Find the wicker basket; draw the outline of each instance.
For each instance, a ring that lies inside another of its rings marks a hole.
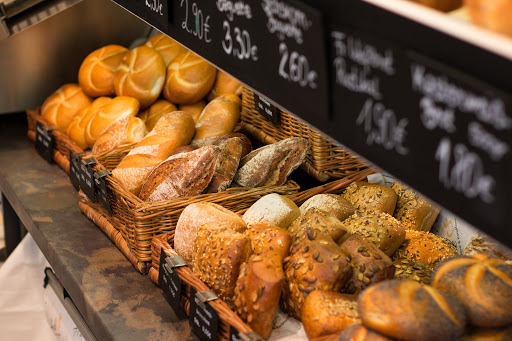
[[[344,178],[336,180],[320,186],[309,189],[294,194],[286,195],[299,206],[308,199],[317,194],[326,193],[341,194],[348,185],[355,181],[360,181],[375,172],[369,168],[356,173],[354,173]],[[162,248],[168,257],[179,256],[174,250],[174,230],[170,232],[154,236],[151,243],[151,252],[152,262],[149,271],[149,278],[158,286],[159,268]],[[233,325],[239,330],[243,332],[247,332],[251,329],[244,324],[242,320],[232,311],[228,307],[221,299],[211,301],[221,306],[222,312],[216,308],[219,313],[220,322],[219,335],[219,339],[229,339],[229,325]],[[188,314],[190,303],[190,286],[194,286],[199,291],[210,290],[192,271],[188,266],[174,268],[185,285],[185,290],[182,290],[181,308]],[[246,210],[244,209],[237,212],[241,214]],[[237,324],[242,323],[242,325],[235,325],[235,320]],[[247,331],[243,330],[242,327],[246,327]]]
[[[78,146],[74,141],[65,134],[55,129],[52,132],[54,140],[54,146],[53,159],[59,167],[63,169],[67,173],[69,173],[70,163],[70,152],[77,153],[83,152],[83,149]],[[35,109],[30,109],[26,111],[28,127],[27,137],[34,142],[36,138],[36,127],[38,121],[45,126],[50,128],[50,124],[40,115],[40,108]]]
[[[302,137],[308,139],[312,144],[312,150],[301,167],[307,173],[311,176],[320,181],[325,181],[331,178],[342,178],[350,174],[355,173],[367,167],[362,161],[347,152],[340,146],[328,141],[317,131],[303,123],[291,115],[281,110],[278,124],[274,124],[259,114],[255,107],[255,97],[254,92],[244,86],[243,90],[242,101],[241,124],[243,130],[262,143],[266,144],[270,144],[289,137]]]

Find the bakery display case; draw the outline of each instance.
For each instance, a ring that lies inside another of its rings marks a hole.
[[[380,332],[390,338],[425,336],[449,340],[491,328],[510,334],[509,288],[497,282],[511,275],[509,258],[512,236],[506,225],[510,218],[510,158],[512,41],[507,26],[496,1],[486,7],[474,1],[345,0],[263,0],[258,2],[185,0],[178,1],[84,0],[76,2],[0,3],[3,36],[0,53],[4,88],[0,92],[0,191],[43,252],[79,313],[75,315],[91,339],[143,339],[260,340],[337,340],[339,332]],[[35,72],[19,71],[13,57],[34,43],[43,36],[48,49],[22,55]],[[474,290],[491,296],[495,287],[504,293],[495,310],[470,299]],[[484,277],[490,285],[468,284],[461,271]],[[403,316],[408,311],[424,330],[388,317]],[[401,294],[411,298],[406,305],[371,303],[392,301]],[[36,11],[46,13],[32,27],[24,25]],[[91,27],[71,27],[84,12]],[[66,113],[54,103],[71,104]],[[22,77],[32,77],[30,88]],[[63,37],[54,40],[56,29]]]

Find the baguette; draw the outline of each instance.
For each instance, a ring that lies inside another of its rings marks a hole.
[[[131,144],[136,143],[143,139],[146,134],[146,130],[144,122],[137,117],[132,117],[130,116],[116,121],[109,126],[99,137],[96,141],[92,149],[92,153],[96,155],[108,151],[112,150],[123,144]]]

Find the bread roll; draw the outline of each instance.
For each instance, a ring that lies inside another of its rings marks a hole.
[[[365,182],[353,182],[344,191],[343,195],[357,210],[375,210],[384,212],[393,215],[398,197],[394,190],[389,187],[382,185],[373,184]]]
[[[85,136],[86,122],[85,118],[94,113],[98,111],[101,107],[113,100],[109,97],[99,97],[86,107],[82,108],[73,118],[68,126],[66,133],[78,146],[84,150],[90,147],[86,140]]]
[[[179,106],[179,110],[182,111],[187,112],[194,120],[196,124],[202,112],[206,106],[206,102],[203,100],[199,101],[199,102],[191,104],[183,104]]]
[[[206,202],[200,202],[188,205],[180,215],[176,225],[174,240],[174,247],[176,251],[185,261],[190,267],[192,264],[192,257],[194,241],[197,235],[197,232],[200,226],[207,223],[213,223],[224,227],[228,227],[237,232],[244,232],[247,227],[241,217],[234,213],[217,204]]]
[[[393,216],[402,223],[402,226],[407,230],[409,229],[429,232],[439,213],[439,209],[416,192],[404,185],[398,182],[394,182],[390,187],[397,193],[398,197],[395,210]]]
[[[282,290],[284,285],[284,274],[282,268],[282,259],[279,255],[272,253],[265,253],[263,254],[253,254],[246,263],[241,266],[239,278],[236,283],[234,300],[235,310],[237,313],[248,325],[253,330],[264,339],[268,339],[272,331],[274,317],[278,308]]]
[[[350,216],[355,213],[355,209],[353,205],[346,199],[340,195],[332,194],[317,194],[306,200],[299,208],[303,215],[310,207],[315,207],[331,214],[335,216],[338,220],[342,221]]]
[[[277,254],[283,261],[289,254],[292,241],[290,234],[286,230],[270,224],[264,223],[253,223],[245,232],[251,240],[251,244],[254,254]]]
[[[309,229],[314,229],[329,236],[337,243],[349,237],[350,233],[348,231],[334,215],[315,207],[311,207],[305,212],[301,214],[298,218],[294,220],[288,231],[294,240],[304,233]]]
[[[146,134],[146,128],[144,123],[139,117],[126,117],[112,123],[99,137],[92,148],[92,153],[97,155],[104,152],[112,150],[123,144],[131,144],[136,143],[143,139]]]
[[[299,209],[293,201],[287,197],[276,193],[271,193],[260,198],[243,214],[242,218],[248,226],[249,226],[255,223],[265,223],[277,226],[286,230],[300,214]]]
[[[171,156],[155,168],[150,174],[144,184],[139,195],[142,200],[147,201],[152,201],[169,200],[184,197],[195,196],[201,194],[208,185],[213,177],[218,156],[220,152],[219,148],[214,146],[206,146],[196,150]]]
[[[243,158],[240,163],[239,168],[233,182],[242,187],[255,187],[277,185],[282,185],[286,182],[289,175],[297,168],[301,165],[311,148],[311,144],[307,139],[296,137],[292,137],[277,142],[273,144],[267,145],[252,151]]]
[[[187,49],[183,46],[168,36],[162,33],[158,33],[150,38],[145,44],[145,46],[152,48],[158,52],[161,56],[163,60],[166,67],[179,55],[187,51]]]
[[[236,282],[240,273],[240,268],[243,263],[248,261],[251,251],[250,240],[245,234],[237,232],[229,227],[223,227],[213,222],[203,224],[199,227],[195,241],[193,256],[193,272],[232,309],[234,309],[234,298]]]
[[[419,262],[431,269],[434,269],[439,263],[445,259],[458,255],[456,248],[445,238],[426,232],[410,230],[407,230],[405,236],[405,240],[393,255],[392,258],[394,261],[400,259],[408,259],[415,262]]]
[[[210,101],[221,95],[233,94],[238,96],[242,96],[242,90],[243,88],[241,83],[236,79],[227,73],[221,70],[217,70],[217,74],[216,77],[215,82],[207,98]]]
[[[337,341],[391,341],[396,340],[381,334],[368,328],[359,322],[358,324],[354,324],[344,329],[336,340]]]
[[[164,84],[166,73],[165,63],[159,53],[153,49],[146,46],[139,46],[130,51],[125,55],[114,76],[114,86],[116,95],[121,96],[130,96],[139,100],[141,109],[145,109],[155,102],[160,95]]]
[[[118,96],[99,108],[95,111],[90,111],[88,115],[84,119],[84,123],[85,127],[84,134],[86,140],[89,147],[93,147],[99,137],[111,124],[120,119],[127,117],[133,117],[137,115],[139,110],[139,103],[137,99],[126,96]]]
[[[470,324],[482,328],[490,328],[503,327],[512,324],[512,263],[481,254],[470,257],[458,256],[444,261],[436,268],[432,277],[432,286],[455,297],[464,307]]]
[[[343,331],[348,326],[361,322],[357,308],[357,296],[335,292],[319,290],[313,290],[306,298],[304,302],[301,319],[307,336],[309,339]]]
[[[462,0],[409,0],[419,4],[444,12],[449,12],[459,8],[462,6]]]
[[[348,258],[337,245],[333,242],[331,238],[312,229],[308,229],[302,238],[295,241],[290,250],[290,256],[284,261],[285,277],[286,282],[283,292],[283,306],[288,313],[297,319],[301,318],[303,302],[310,292],[317,289],[329,291],[339,291],[345,284],[350,277],[352,272],[352,268],[349,264]]]
[[[416,281],[423,284],[430,284],[432,274],[433,270],[427,267],[422,263],[412,261],[408,259],[398,259],[392,262],[395,268],[394,278],[399,279],[415,280]]]
[[[398,221],[389,214],[379,211],[358,211],[355,214],[341,222],[345,229],[349,231],[352,234],[358,234],[377,245],[386,255],[390,256],[394,254],[396,250],[400,247],[405,239],[406,232]]]
[[[177,111],[165,115],[159,120],[151,132],[148,134],[138,143],[134,147],[112,172],[113,176],[120,180],[130,192],[135,195],[139,195],[141,187],[153,169],[163,161],[176,149],[189,143],[194,133],[194,123],[192,118],[187,113]]]
[[[82,109],[88,106],[92,103],[92,99],[86,95],[78,85],[74,84],[65,84],[58,89],[47,98],[42,105],[41,110],[41,116],[52,126],[62,132],[65,133],[69,124],[75,115]]]
[[[421,284],[415,281],[401,280],[394,279],[377,283],[369,287],[359,295],[358,302],[359,313],[364,325],[385,335],[404,340],[416,340],[421,341],[425,340],[452,341],[463,335],[466,321],[464,308],[455,298],[433,287]]]
[[[512,11],[512,3],[508,0],[464,0],[464,3],[468,11],[471,22],[476,25],[492,31],[512,37],[512,23],[510,19]]]
[[[481,232],[478,232],[473,235],[468,243],[464,248],[462,255],[466,256],[470,256],[475,255],[481,253],[501,259],[506,260],[512,261],[512,250],[506,246],[497,241],[491,237]]]
[[[98,49],[89,54],[83,61],[80,67],[78,75],[78,82],[84,93],[91,97],[108,96],[112,96],[115,94],[114,83],[114,76],[122,60],[129,50],[123,46],[111,44]]]
[[[350,294],[358,294],[366,288],[374,283],[393,278],[395,269],[390,258],[384,253],[373,243],[364,239],[360,236],[356,234],[351,236],[345,241],[340,246],[343,252],[349,256],[351,265],[353,269],[351,278],[347,282],[342,292]]]
[[[191,51],[187,51],[177,56],[169,65],[165,81],[165,85],[163,89],[163,96],[172,103],[181,104],[189,104],[196,103],[205,97],[212,87],[214,83],[217,71],[215,67],[199,56]]]
[[[164,99],[160,99],[155,102],[147,109],[139,113],[138,117],[142,119],[145,123],[147,132],[150,132],[161,117],[171,112],[178,110],[176,106]]]
[[[240,117],[240,105],[225,96],[220,96],[208,103],[203,110],[196,124],[196,132],[192,144],[200,146],[208,144],[212,144],[219,138],[229,133],[233,132],[234,128]]]

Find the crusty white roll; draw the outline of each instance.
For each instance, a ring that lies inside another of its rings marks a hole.
[[[163,96],[172,103],[181,104],[190,104],[195,103],[204,98],[214,84],[217,69],[199,56],[191,51],[187,51],[176,57],[169,65],[167,69],[167,73],[163,90]]]
[[[159,120],[151,132],[149,133],[138,143],[134,147],[112,172],[113,176],[120,180],[125,186],[128,191],[138,196],[143,184],[153,169],[163,161],[176,149],[189,143],[194,133],[194,122],[190,115],[180,111],[176,111],[165,115]]]
[[[464,3],[468,11],[471,21],[476,25],[498,33],[512,37],[512,22],[511,18],[512,12],[512,3],[508,0],[464,0]]]
[[[144,122],[140,118],[131,116],[117,120],[113,123],[101,134],[92,148],[92,153],[97,155],[104,152],[112,150],[124,144],[129,144],[136,143],[143,139],[146,134],[146,130]]]
[[[168,36],[162,33],[158,33],[149,39],[145,44],[147,46],[157,51],[162,57],[166,67],[179,55],[187,51],[187,49],[183,46]]]
[[[155,102],[147,109],[139,113],[137,116],[145,122],[147,131],[150,132],[153,128],[158,120],[163,116],[168,113],[178,110],[176,106],[172,103],[164,99],[160,99]]]
[[[80,110],[73,118],[67,128],[66,133],[78,146],[84,150],[90,147],[89,146],[85,138],[85,127],[86,122],[85,118],[89,116],[91,112],[96,112],[100,108],[110,102],[113,99],[109,97],[98,97],[88,106]]]
[[[146,108],[157,100],[161,93],[164,84],[166,73],[165,63],[159,53],[150,47],[144,46],[139,46],[129,52],[125,55],[114,76],[114,86],[116,95],[121,96],[130,96],[139,100],[141,109]]]
[[[88,106],[92,103],[92,99],[84,93],[80,87],[76,84],[65,84],[58,89],[47,98],[42,105],[41,110],[41,116],[52,126],[62,132],[65,133],[69,124],[75,115],[83,108]]]
[[[286,230],[300,214],[300,210],[292,200],[287,197],[276,193],[272,193],[264,196],[251,205],[243,215],[242,218],[248,226],[257,223],[264,223],[271,224]]]
[[[118,120],[127,117],[132,117],[137,115],[139,111],[139,101],[133,97],[125,96],[117,96],[107,103],[94,111],[90,111],[88,115],[84,119],[84,124],[85,128],[84,135],[88,145],[92,148],[99,137],[108,127],[109,125]]]
[[[208,202],[201,202],[188,205],[182,212],[179,217],[178,221],[176,225],[174,240],[174,247],[176,251],[185,261],[188,265],[192,265],[193,252],[195,240],[199,227],[207,223],[213,223],[233,230],[240,233],[245,231],[247,227],[245,223],[240,216],[220,205]]]
[[[187,112],[188,114],[192,116],[192,117],[196,123],[196,125],[199,118],[207,103],[203,100],[199,101],[199,102],[191,104],[184,104],[179,106],[179,110]]]
[[[78,78],[78,82],[80,86],[87,95],[92,97],[107,96],[111,96],[115,94],[114,85],[114,75],[126,54],[129,50],[123,46],[111,44],[98,49],[89,54],[83,61],[79,69]]]
[[[242,96],[242,84],[236,79],[227,73],[221,70],[217,70],[217,74],[215,82],[207,98],[210,101],[217,97],[222,95],[233,94],[238,96]]]

